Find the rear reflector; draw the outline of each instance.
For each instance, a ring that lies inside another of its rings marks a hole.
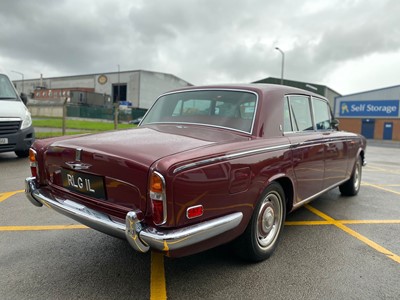
[[[198,206],[193,206],[188,208],[186,212],[186,215],[188,219],[191,219],[202,216],[204,210],[202,205],[196,205]]]

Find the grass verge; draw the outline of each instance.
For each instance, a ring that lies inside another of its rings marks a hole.
[[[95,131],[105,131],[114,129],[114,124],[112,123],[95,121],[79,120],[68,120],[67,118],[66,125],[66,129],[75,129]],[[62,128],[62,118],[51,118],[49,119],[37,119],[32,121],[34,127],[57,128]],[[137,125],[127,124],[118,124],[117,129],[126,129],[133,128]]]
[[[93,133],[114,130],[114,124],[105,122],[82,120],[67,120],[66,125],[66,135],[73,135],[89,133]],[[48,118],[44,119],[33,119],[32,122],[34,127],[51,128],[62,128],[62,118]],[[41,139],[62,136],[62,134],[59,130],[58,132],[36,132],[35,135],[37,139]],[[128,124],[118,124],[117,129],[129,129],[134,128],[138,125]],[[80,131],[73,131],[77,129]]]

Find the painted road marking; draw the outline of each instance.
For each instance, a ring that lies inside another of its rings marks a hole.
[[[370,171],[373,171],[375,172],[378,171],[385,173],[396,174],[400,174],[400,171],[396,170],[393,170],[380,167],[376,166],[371,166],[373,165],[368,164],[365,170],[368,171],[369,171],[369,169],[374,169]]]
[[[400,224],[400,220],[336,220],[336,222],[343,224]],[[333,224],[329,221],[286,221],[284,226],[310,226],[327,225],[331,225]]]
[[[330,222],[330,223],[363,242],[377,251],[385,255],[389,258],[393,260],[398,263],[400,263],[400,256],[397,255],[367,238],[364,236],[353,230],[341,223],[324,213],[311,206],[307,203],[304,207],[313,213],[320,217],[326,221]]]
[[[24,190],[20,190],[11,192],[0,193],[0,202],[1,202],[16,194],[24,192]]]
[[[380,185],[373,184],[364,182],[362,185],[365,186],[370,186],[375,188],[378,189],[386,191],[392,193],[399,195],[400,195],[400,192],[390,189],[384,187]]]
[[[400,257],[355,231],[344,225],[345,224],[400,224],[400,220],[336,220],[307,204],[305,207],[306,208],[323,219],[323,221],[289,221],[285,222],[285,225],[294,226],[333,225],[339,228],[349,234],[398,263],[400,263]],[[154,252],[152,252],[151,257],[150,299],[157,300],[162,300],[167,299],[166,284],[164,265],[164,259],[163,254]],[[88,227],[81,225],[55,225],[51,226],[0,226],[0,231],[19,231],[42,230],[55,230],[78,229],[87,229]],[[372,187],[396,194],[400,195],[400,192],[395,191],[387,188],[382,185],[376,185],[363,182],[363,185]],[[24,190],[17,191],[0,194],[0,202],[1,202],[16,194],[24,192]],[[395,187],[399,185],[387,185],[385,186]]]
[[[0,226],[0,231],[38,231],[55,230],[59,230],[78,229],[86,229],[90,228],[84,225],[52,225],[50,226]]]
[[[164,267],[164,258],[163,254],[155,252],[151,252],[151,267],[150,290],[150,300],[162,300],[167,299],[166,286],[165,274]]]

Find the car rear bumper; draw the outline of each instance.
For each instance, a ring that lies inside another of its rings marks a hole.
[[[25,180],[25,194],[32,204],[39,207],[43,205],[52,208],[58,212],[94,229],[118,237],[127,239],[131,246],[136,250],[140,252],[146,252],[150,249],[164,252],[181,249],[196,244],[233,229],[238,226],[244,216],[241,212],[237,212],[218,218],[182,228],[169,230],[167,229],[159,229],[154,227],[148,226],[139,220],[136,211],[130,211],[126,216],[125,223],[114,220],[104,213],[94,210],[70,200],[54,195],[50,190],[38,188],[35,177],[30,177]]]

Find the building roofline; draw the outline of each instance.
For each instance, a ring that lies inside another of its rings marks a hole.
[[[341,94],[329,87],[325,85],[314,83],[307,82],[295,80],[284,78],[283,81],[290,81],[299,83],[308,84],[314,85],[322,88],[326,88],[335,93],[339,95],[341,95]],[[271,79],[277,80],[281,80],[281,78],[273,77],[269,76],[271,77],[269,77],[252,82],[255,83],[263,83],[260,81],[264,80]]]
[[[353,96],[357,95],[361,95],[367,93],[380,91],[388,89],[396,88],[400,88],[400,85],[393,85],[395,86],[384,87],[376,89],[369,90],[361,92],[360,92],[349,94],[344,95],[335,97],[335,99],[337,98]]]
[[[73,75],[59,76],[47,77],[43,77],[42,76],[42,80],[51,80],[58,79],[75,78],[85,76],[97,76],[105,74],[105,75],[110,74],[118,74],[138,72],[138,73],[142,72],[153,73],[162,74],[172,76],[187,83],[191,85],[193,85],[193,84],[173,74],[169,73],[153,71],[146,70],[140,69],[136,69],[138,70],[130,70],[107,72],[95,73],[85,74]],[[25,78],[24,81],[39,80],[41,79],[40,77],[36,78]],[[18,79],[16,80],[11,80],[14,82],[22,82],[22,79]]]

